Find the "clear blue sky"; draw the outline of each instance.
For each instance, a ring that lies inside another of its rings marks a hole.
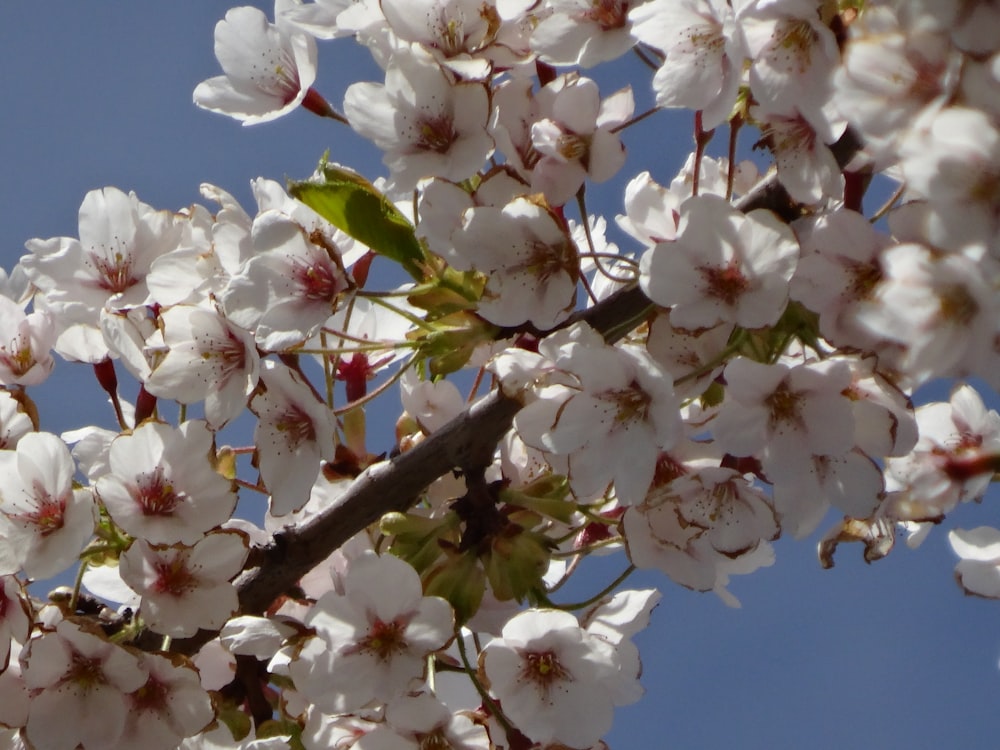
[[[658,574],[634,575],[632,585],[664,587],[664,596],[649,630],[639,638],[644,664],[645,701],[618,712],[610,741],[615,750],[727,748],[995,748],[1000,737],[1000,604],[964,597],[952,580],[953,557],[939,528],[918,552],[901,549],[873,567],[862,564],[859,549],[843,547],[835,570],[821,571],[815,557],[815,539],[779,541],[776,566],[732,583],[743,609],[729,610],[711,595],[697,595],[677,587]],[[199,200],[198,184],[216,182],[250,206],[249,179],[307,176],[324,150],[372,178],[382,173],[377,152],[343,127],[300,111],[273,124],[249,128],[193,107],[190,93],[200,80],[220,73],[212,51],[212,28],[230,6],[217,0],[123,1],[54,0],[44,3],[6,2],[0,41],[0,265],[12,266],[29,238],[76,234],[77,209],[87,190],[113,184],[160,208],[178,208]],[[107,417],[106,405],[93,395],[87,369],[59,363],[56,375],[40,396],[44,428],[56,432]],[[685,118],[651,118],[628,134],[632,148],[626,176],[648,168],[665,183],[686,155],[688,136],[674,126]],[[347,84],[378,75],[365,52],[348,40],[321,44],[318,88],[339,107]],[[961,509],[955,519],[968,527],[1000,522],[993,499],[986,506]],[[592,579],[580,582],[575,594],[596,591],[625,564],[621,559],[597,565]],[[612,216],[622,207],[612,188],[595,192],[591,207]],[[637,96],[649,99],[642,82],[637,82]],[[614,70],[619,83],[629,70]],[[271,13],[270,3],[253,3]]]

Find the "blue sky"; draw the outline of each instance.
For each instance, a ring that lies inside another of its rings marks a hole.
[[[649,629],[639,637],[647,696],[640,704],[620,710],[609,742],[618,750],[654,748],[809,748],[821,750],[850,747],[993,748],[1000,736],[1000,604],[964,597],[951,578],[955,561],[939,528],[919,551],[898,548],[886,561],[864,566],[858,549],[843,547],[834,570],[821,571],[815,556],[815,539],[778,541],[776,566],[732,583],[743,609],[728,609],[712,595],[691,594],[652,572],[633,575],[631,585],[663,587],[664,597]],[[88,190],[109,185],[135,191],[142,200],[160,208],[178,208],[199,200],[199,183],[216,182],[250,206],[249,180],[260,175],[277,179],[307,176],[323,152],[373,178],[383,173],[377,151],[343,127],[301,111],[274,123],[250,128],[193,107],[190,93],[200,80],[220,73],[212,51],[212,28],[230,6],[217,0],[119,1],[52,0],[46,3],[6,3],[0,42],[0,266],[13,266],[29,238],[76,234],[79,203]],[[89,370],[59,362],[56,376],[38,393],[44,428],[55,432],[108,418],[107,407],[91,387]],[[625,178],[648,168],[659,181],[668,182],[686,155],[688,115],[653,117],[626,134],[631,150]],[[348,40],[321,44],[318,89],[339,107],[349,82],[379,77],[366,52]],[[566,597],[575,599],[602,588],[626,563],[618,557],[597,561]],[[954,525],[973,526],[1000,522],[990,500],[984,506],[959,509]],[[611,217],[621,210],[620,184],[594,191],[589,205]],[[600,75],[603,92],[609,93],[639,69],[631,62]],[[644,79],[636,79],[637,99],[649,101]],[[271,13],[270,3],[253,3]]]

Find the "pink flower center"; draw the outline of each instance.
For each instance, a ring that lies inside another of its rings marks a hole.
[[[74,651],[71,660],[71,665],[62,682],[70,682],[75,683],[81,687],[86,688],[105,684],[107,680],[103,670],[103,661],[99,658],[87,657],[78,652]]]
[[[230,330],[226,329],[224,333],[225,338],[221,341],[214,337],[206,337],[202,344],[203,348],[201,355],[204,360],[214,359],[218,370],[219,379],[223,384],[235,374],[242,373],[246,368],[246,350],[241,340]]]
[[[168,709],[167,698],[170,691],[166,684],[150,676],[145,685],[129,696],[133,709],[137,711],[162,711]]]
[[[10,518],[35,526],[37,533],[44,537],[64,527],[65,519],[66,497],[52,497],[40,483],[35,482],[33,486],[34,511],[20,514],[12,514]]]
[[[523,660],[521,674],[521,679],[528,681],[536,685],[546,692],[559,682],[573,680],[572,675],[561,665],[555,652],[551,651],[540,652],[530,651],[521,654]]]
[[[163,468],[158,465],[152,472],[140,475],[137,484],[133,492],[133,498],[140,507],[143,514],[147,516],[166,516],[172,514],[177,505],[184,500],[183,495],[175,492],[171,482],[166,479]]]
[[[419,121],[419,137],[415,144],[420,150],[430,151],[440,154],[447,153],[458,137],[454,124],[453,118],[445,115],[427,118]]]
[[[156,562],[155,567],[156,578],[151,589],[158,593],[176,596],[182,596],[196,586],[196,579],[192,572],[187,568],[185,559],[177,559],[170,561]]]
[[[284,413],[277,417],[275,421],[275,429],[284,434],[286,442],[293,451],[306,442],[316,441],[316,433],[315,426],[305,411],[295,404],[289,403]]]
[[[405,637],[406,622],[400,617],[387,623],[378,618],[375,618],[366,637],[359,644],[359,650],[375,655],[379,660],[385,662],[390,660],[394,655],[405,652],[407,648]]]
[[[716,267],[702,267],[700,270],[706,285],[706,295],[720,300],[730,306],[735,305],[749,286],[749,282],[741,273],[738,260],[731,260],[728,265],[722,268]]]
[[[764,404],[769,410],[769,423],[772,428],[781,423],[788,423],[804,427],[804,421],[801,414],[801,408],[802,394],[792,390],[786,382],[782,381],[773,393],[765,399]]]
[[[98,286],[112,294],[122,293],[138,282],[138,278],[133,273],[133,263],[130,255],[121,251],[115,251],[111,257],[95,253],[90,253],[90,260],[99,276]]]
[[[258,89],[267,94],[279,98],[285,105],[294,100],[298,95],[301,89],[297,66],[294,59],[288,51],[280,47],[271,49],[261,54],[263,60],[259,63],[253,63],[250,80]]]
[[[625,27],[629,3],[622,0],[592,0],[592,8],[585,13],[586,17],[595,22],[605,31],[621,28]]]
[[[310,301],[331,301],[343,289],[339,279],[332,267],[316,263],[309,266],[303,265],[295,267],[296,280],[299,296]]]

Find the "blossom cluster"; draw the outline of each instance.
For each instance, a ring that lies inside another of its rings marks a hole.
[[[914,390],[940,377],[1000,387],[1000,18],[996,3],[785,0],[276,0],[273,19],[254,7],[233,8],[215,28],[215,52],[224,73],[195,88],[194,104],[252,125],[305,109],[369,140],[383,152],[387,174],[373,183],[325,158],[313,176],[285,187],[264,177],[254,181],[251,211],[219,186],[201,185],[206,205],[161,211],[112,186],[85,195],[76,236],[33,240],[0,289],[0,720],[2,740],[23,748],[529,748],[600,748],[616,708],[641,698],[639,653],[631,638],[648,623],[658,592],[615,589],[634,568],[655,568],[676,584],[737,604],[729,579],[774,563],[774,539],[812,534],[834,508],[839,517],[819,547],[826,566],[839,542],[861,542],[868,561],[889,554],[898,529],[915,546],[960,503],[981,500],[1000,465],[1000,417],[970,383],[957,383],[949,401],[913,406]],[[348,515],[346,497],[409,451],[449,440],[450,429],[492,398],[516,405],[512,426],[483,458],[451,446],[457,459],[370,523]],[[586,187],[623,176],[628,128],[667,107],[692,110],[696,149],[669,185],[644,172],[628,178],[616,224],[624,249],[609,238],[608,218],[587,213]],[[115,421],[58,435],[43,431],[29,391],[54,369],[55,356],[91,367]],[[371,52],[385,79],[351,84],[340,112],[317,91],[317,41],[352,38]],[[970,593],[1000,599],[1000,530],[951,531],[959,582]],[[558,591],[592,552],[628,557],[622,580],[577,605],[560,604]],[[655,108],[638,115],[631,87],[605,93],[587,71],[635,52],[648,66]],[[403,403],[391,452],[370,450],[365,407],[398,392]],[[291,550],[298,532],[344,512],[348,543]],[[310,557],[262,606],[249,605],[257,583],[298,553]],[[76,587],[39,602],[27,588],[80,564]],[[770,170],[734,159],[742,127],[756,129]],[[869,218],[861,201],[870,182],[899,185],[889,201]],[[411,281],[377,291],[372,264],[397,264]],[[267,499],[264,521],[249,522],[242,508],[256,495]],[[727,158],[708,155],[713,136],[724,127],[731,136]],[[139,386],[131,403],[117,380],[124,370]]]

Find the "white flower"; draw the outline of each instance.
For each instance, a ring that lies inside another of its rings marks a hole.
[[[302,377],[277,362],[265,360],[261,372],[261,381],[264,387],[251,401],[250,408],[259,417],[253,440],[258,453],[261,478],[271,495],[270,514],[281,516],[299,509],[307,502],[319,472],[321,459],[333,460],[335,421],[332,411],[317,398]]]
[[[652,247],[661,242],[674,240],[676,236],[681,198],[672,191],[655,182],[648,171],[644,171],[632,179],[626,186],[624,196],[625,215],[616,215],[616,222],[621,229],[648,247]]]
[[[790,283],[790,296],[819,315],[819,330],[826,339],[834,344],[869,349],[877,343],[877,338],[857,321],[856,316],[863,303],[872,298],[883,272],[879,260],[880,252],[890,243],[889,238],[872,227],[871,223],[860,213],[844,209],[817,215],[795,222],[793,227],[803,250]]]
[[[237,499],[232,483],[216,471],[210,461],[213,454],[213,435],[202,421],[187,421],[178,428],[154,422],[144,422],[130,434],[122,434],[111,443],[109,460],[111,473],[98,479],[95,486],[98,495],[114,521],[128,533],[154,544],[195,543],[209,530],[220,525],[230,517]]]
[[[614,646],[606,640],[583,629],[571,614],[555,610],[528,610],[517,615],[504,626],[501,637],[488,643],[480,658],[480,666],[488,681],[490,691],[500,702],[504,712],[519,730],[533,741],[544,744],[558,742],[573,748],[587,748],[595,744],[611,727],[614,707],[634,701],[638,697],[621,678],[620,663]]]
[[[74,562],[93,533],[96,509],[92,494],[86,489],[74,489],[72,479],[75,469],[68,447],[56,435],[34,432],[21,438],[15,451],[0,451],[0,548],[0,573],[15,573],[21,565],[28,577],[45,579],[53,576],[67,568]]]
[[[833,77],[837,107],[867,141],[876,143],[879,150],[893,152],[898,145],[897,139],[922,112],[943,106],[955,87],[963,61],[944,34],[927,28],[925,24],[902,24],[894,8],[884,5],[871,5],[849,26],[849,39],[844,49],[842,64],[834,68]]]
[[[55,629],[29,641],[24,658],[24,682],[33,693],[26,726],[27,737],[34,747],[49,750],[103,750],[114,746],[123,733],[129,708],[127,696],[147,682],[148,672],[130,652],[82,630],[71,622],[64,620],[57,624]]]
[[[30,419],[21,408],[20,402],[12,396],[10,392],[5,389],[0,391],[0,450],[7,450],[14,449],[19,439],[31,431],[33,427]]]
[[[948,537],[952,550],[961,558],[955,570],[956,578],[966,593],[987,598],[1000,598],[1000,533],[997,529],[985,526],[981,526],[971,530],[959,529],[950,531]]]
[[[924,246],[916,244],[901,244],[881,253],[880,262],[884,275],[870,300],[856,313],[857,321],[873,336],[899,343],[906,349],[897,367],[914,382],[923,382],[934,376],[961,375],[973,368],[982,354],[980,347],[991,345],[995,335],[998,305],[992,284],[989,258],[979,262],[960,254],[941,255]]]
[[[12,575],[5,575],[0,578],[0,673],[7,668],[12,640],[18,643],[26,643],[33,623],[33,617],[30,603],[16,578]]]
[[[673,326],[688,329],[710,328],[722,321],[748,328],[758,328],[776,323],[787,304],[788,287],[798,256],[798,245],[790,229],[769,211],[760,208],[743,215],[722,198],[714,195],[700,195],[683,202],[676,241],[660,243],[640,258],[640,284],[650,299],[661,305],[671,307],[670,321]]]
[[[242,411],[259,378],[259,356],[252,336],[213,310],[180,304],[163,312],[160,317],[163,327],[163,341],[168,350],[146,381],[145,387],[151,394],[189,404],[205,399],[205,420],[214,428],[219,428]]]
[[[976,470],[977,459],[1000,453],[1000,416],[995,410],[987,410],[979,394],[968,384],[955,389],[949,403],[937,402],[922,405],[915,412],[920,436],[912,452],[902,457],[887,459],[885,466],[887,489],[897,491],[892,515],[900,520],[938,520],[959,503],[981,499],[992,479],[993,467],[988,464]]]
[[[531,142],[541,159],[535,164],[531,179],[532,191],[541,191],[552,206],[559,206],[571,199],[588,178],[599,183],[610,179],[625,163],[625,149],[614,128],[628,120],[633,113],[634,105],[631,88],[627,87],[601,101],[597,84],[593,80],[568,73],[544,87],[554,93],[549,116],[531,124]]]
[[[345,95],[344,110],[352,128],[361,135],[370,139],[385,152],[384,162],[389,167],[395,189],[403,191],[412,189],[421,178],[435,176],[457,181],[470,177],[478,171],[494,148],[486,128],[490,112],[488,90],[482,82],[456,81],[452,75],[440,67],[428,53],[415,47],[398,51],[389,64],[384,85],[366,82],[351,84]]]
[[[784,364],[769,365],[738,357],[729,363],[725,371],[727,387],[725,402],[712,424],[713,435],[722,449],[736,456],[760,455],[766,472],[785,477],[797,476],[808,469],[808,463],[813,455],[840,456],[854,446],[854,422],[850,402],[844,394],[851,382],[851,373],[845,363],[827,360],[790,367]]]
[[[687,519],[705,519],[706,487],[699,483],[688,485],[684,496],[672,494],[671,485],[653,489],[642,503],[627,508],[623,517],[623,530],[630,560],[639,568],[660,570],[678,584],[697,591],[713,591],[730,606],[738,606],[738,602],[726,588],[730,575],[750,573],[774,562],[773,548],[767,541],[778,529],[773,513],[764,496],[749,486],[745,487],[743,499],[738,493],[728,492],[720,508],[733,503],[719,519],[721,523],[716,531],[716,523],[697,525]],[[733,488],[746,481],[720,471],[716,475]],[[718,551],[712,543],[713,539],[721,546],[741,549],[735,557]],[[726,529],[726,521],[742,520],[735,529]]]
[[[202,82],[194,91],[194,103],[202,108],[228,115],[242,121],[246,125],[269,121],[288,113],[303,102],[316,76],[316,43],[311,37],[268,22],[266,15],[257,8],[245,6],[230,9],[215,28],[215,53],[225,74]]]
[[[145,280],[153,261],[175,248],[181,231],[171,214],[156,211],[131,194],[109,187],[88,192],[81,205],[79,213],[79,240],[70,238],[34,239],[25,244],[30,253],[20,260],[28,276],[41,293],[36,298],[36,309],[46,309],[54,318],[58,332],[55,348],[63,357],[79,361],[98,362],[109,355],[99,327],[100,312],[106,306],[115,309],[128,309],[152,302]]]
[[[995,253],[1000,251],[1000,199],[997,194],[1000,183],[1000,130],[988,115],[980,111],[959,107],[949,107],[916,126],[901,146],[903,176],[909,190],[928,199],[929,214],[927,223],[928,239],[936,246],[956,251],[970,245],[984,246]]]
[[[25,313],[23,306],[5,296],[0,295],[0,385],[36,385],[44,381],[52,371],[54,361],[50,351],[55,341],[55,331],[52,318],[48,312]]]
[[[635,42],[631,32],[630,10],[643,4],[643,0],[548,0],[545,5],[550,14],[543,15],[531,33],[530,44],[533,51],[546,62],[556,65],[578,65],[582,67],[589,67],[616,59],[631,49]]]
[[[563,224],[544,204],[523,196],[512,201],[502,208],[476,207],[466,210],[463,228],[452,236],[456,256],[453,264],[459,269],[473,268],[488,275],[478,311],[487,320],[501,326],[513,326],[528,322],[543,331],[566,319],[574,307],[580,268],[578,252]]]
[[[792,476],[782,476],[775,479],[773,493],[774,505],[779,515],[783,529],[790,532],[797,538],[802,538],[816,529],[831,504],[850,518],[867,519],[873,515],[881,503],[884,493],[884,481],[880,467],[868,456],[857,450],[840,455],[814,455],[807,459],[803,469]]]
[[[683,108],[701,111],[703,127],[709,131],[727,120],[736,101],[745,53],[742,40],[736,29],[733,12],[726,0],[655,0],[635,6],[629,13],[634,37],[663,52],[665,57],[653,80],[657,105],[670,108]]]
[[[794,200],[807,204],[842,200],[844,185],[841,169],[827,144],[835,143],[844,132],[844,121],[833,123],[824,118],[807,119],[794,109],[786,113],[770,113],[759,107],[751,107],[751,115],[759,124],[763,137],[774,157],[779,180]]]
[[[831,90],[830,77],[841,59],[834,33],[823,22],[813,0],[767,0],[745,2],[738,13],[738,22],[745,39],[747,55],[751,60],[749,75],[750,90],[758,103],[769,112],[789,113],[797,109],[809,122],[818,123],[826,119],[823,110]]]
[[[352,561],[343,580],[344,594],[331,591],[321,597],[305,622],[317,631],[317,636],[307,642],[289,668],[296,687],[309,699],[328,712],[341,713],[363,707],[373,700],[386,701],[405,694],[412,681],[423,676],[427,655],[443,647],[452,636],[453,614],[447,602],[437,597],[424,597],[418,575],[409,565],[390,555],[379,556],[369,553]]]
[[[220,628],[239,609],[236,589],[229,581],[239,573],[248,554],[248,544],[243,534],[233,531],[221,531],[207,535],[191,546],[154,547],[142,539],[137,539],[120,559],[120,573],[125,583],[142,596],[139,613],[148,626],[156,632],[173,637],[188,637],[194,635],[200,627],[209,630]]]
[[[141,665],[149,672],[145,684],[127,696],[128,712],[123,733],[113,750],[175,750],[182,739],[196,735],[215,719],[215,713],[210,696],[200,684],[197,670],[175,659],[145,652],[141,658]]]
[[[599,335],[584,324],[575,324],[567,334],[539,348],[558,367],[574,374],[578,385],[550,385],[537,391],[538,397],[519,412],[514,421],[515,428],[526,444],[550,453],[568,457],[570,482],[575,493],[584,498],[602,495],[613,480],[618,500],[625,504],[640,502],[652,481],[659,452],[670,448],[680,434],[680,417],[670,376],[643,351],[635,349],[621,349],[607,345]],[[560,346],[554,342],[566,342],[565,336],[575,337]]]
[[[337,297],[348,287],[340,257],[332,258],[327,249],[312,242],[300,225],[277,210],[267,210],[254,220],[252,233],[254,254],[235,276],[231,278],[222,299],[222,305],[229,320],[252,332],[262,348],[272,351],[282,351],[293,347],[312,337],[332,314]]]
[[[480,0],[382,0],[380,6],[393,33],[402,40],[419,44],[434,55],[438,60],[465,79],[484,79],[490,72],[489,60],[483,55],[490,55],[490,48],[496,37],[499,27],[493,8]]]
[[[392,702],[386,708],[386,723],[402,737],[413,741],[416,748],[446,747],[452,750],[488,750],[491,746],[486,730],[481,724],[475,723],[465,713],[454,713],[442,702],[426,692],[413,696],[406,696]],[[370,747],[366,741],[365,747]]]

